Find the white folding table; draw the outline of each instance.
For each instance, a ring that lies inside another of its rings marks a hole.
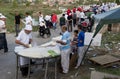
[[[30,70],[31,64],[30,63],[30,59],[45,59],[46,60],[46,64],[45,71],[44,79],[47,79],[48,63],[48,59],[56,58],[60,56],[60,51],[59,47],[55,45],[56,46],[50,46],[44,47],[46,46],[40,46],[34,47],[23,49],[23,48],[19,46],[15,47],[15,51],[14,49],[16,56],[16,79],[18,79],[18,75],[19,63],[19,57],[24,57],[29,59],[28,76],[27,78],[30,79]],[[56,56],[52,56],[47,52],[50,50],[52,50],[56,52],[58,54]],[[55,79],[57,79],[57,63],[55,60]]]

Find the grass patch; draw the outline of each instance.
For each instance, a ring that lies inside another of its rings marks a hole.
[[[120,76],[120,68],[106,68],[100,67],[96,67],[97,72],[98,71],[107,73]]]
[[[1,4],[3,3],[0,4],[0,8],[1,14],[2,12],[4,16],[5,15],[7,17],[6,22],[7,31],[11,32],[15,32],[14,27],[15,29],[14,19],[15,11],[18,11],[22,17],[23,19],[25,16],[24,17],[25,13],[25,12],[29,12],[31,15],[31,17],[34,12],[38,12],[41,11],[44,15],[48,14],[52,14],[53,12],[57,14],[60,14],[62,12],[57,9],[59,8],[53,7],[48,7],[48,5],[43,5],[39,3],[38,4],[26,6],[25,4],[17,4],[17,6],[15,6],[11,3],[12,4],[8,3]],[[21,23],[20,28],[21,30],[24,26],[24,24]],[[37,31],[37,27],[33,27],[33,31]]]
[[[101,47],[104,48],[106,43],[107,44],[108,44],[111,49],[114,49],[115,47],[115,45],[116,47],[119,42],[120,44],[120,35],[119,37],[120,32],[117,33],[107,32],[103,34],[102,38]]]
[[[82,79],[89,79],[91,78],[87,76],[83,76],[85,77],[82,77]]]
[[[102,42],[101,40],[102,44],[100,47],[101,48],[107,49],[105,46],[105,44],[108,44],[108,47],[113,50],[110,51],[113,52],[115,52],[119,50],[116,48],[118,45],[119,42],[120,44],[120,32],[112,33],[114,32],[107,32],[103,34],[102,37]],[[111,67],[105,68],[104,68],[100,66],[95,66],[96,71],[104,72],[107,73],[116,75],[120,76],[120,66],[118,66],[118,68]],[[96,48],[96,50],[97,50],[97,49]],[[109,50],[108,49],[108,51],[109,51]],[[101,51],[101,53],[102,53],[102,52]],[[115,53],[113,53],[113,54],[114,54]]]

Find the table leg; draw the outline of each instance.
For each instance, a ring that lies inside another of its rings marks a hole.
[[[57,79],[57,58],[55,58],[55,79]]]
[[[28,70],[28,79],[30,79],[30,74],[31,68],[30,57],[29,59]]]
[[[46,65],[44,78],[47,79],[47,75],[48,67],[48,58],[46,61]]]
[[[18,58],[19,58],[17,54],[16,57],[16,79],[18,79],[18,67],[19,69],[18,64]]]
[[[42,66],[44,69],[45,59],[43,59],[43,64]]]

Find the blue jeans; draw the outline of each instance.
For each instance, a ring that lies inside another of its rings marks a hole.
[[[53,22],[53,29],[57,29],[56,28],[57,23],[55,22]]]

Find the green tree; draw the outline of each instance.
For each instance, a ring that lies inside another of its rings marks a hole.
[[[114,1],[118,4],[120,4],[120,0],[118,0]]]
[[[18,7],[18,3],[17,0],[13,0],[12,4],[14,8],[15,7]]]

